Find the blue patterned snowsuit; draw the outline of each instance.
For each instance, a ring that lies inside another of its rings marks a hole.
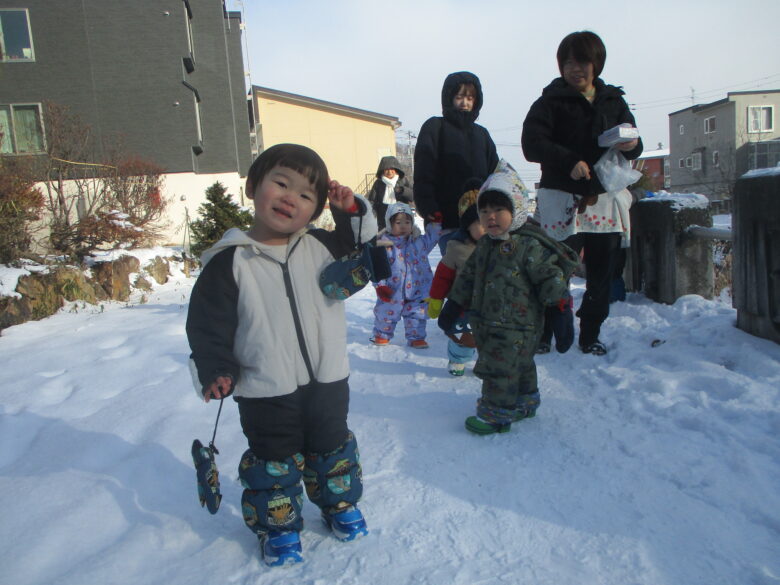
[[[408,341],[421,340],[426,338],[427,306],[425,299],[428,295],[433,275],[428,258],[429,254],[438,241],[441,230],[441,223],[429,223],[424,235],[398,237],[385,233],[381,239],[388,240],[392,245],[386,248],[392,275],[385,280],[378,282],[377,286],[385,285],[391,288],[393,292],[391,301],[385,302],[378,298],[374,309],[375,318],[373,334],[388,339],[392,338],[399,319],[404,318],[405,336]]]

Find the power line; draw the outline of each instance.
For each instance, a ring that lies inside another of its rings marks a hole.
[[[780,81],[780,72],[748,81],[699,92],[696,92],[697,97],[704,98],[715,95],[726,90],[735,90],[744,89],[750,87],[756,87]],[[633,107],[645,109],[650,109],[669,106],[680,103],[688,103],[691,99],[691,95],[663,98],[641,102],[636,102],[629,104]]]

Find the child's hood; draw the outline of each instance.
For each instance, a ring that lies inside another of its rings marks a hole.
[[[302,234],[307,231],[308,227],[306,227],[290,236],[286,249],[282,250],[282,246],[264,244],[252,238],[245,232],[238,228],[231,228],[225,232],[220,240],[202,254],[200,259],[203,267],[217,254],[227,248],[235,246],[250,246],[259,251],[263,251],[268,255],[280,261],[285,260],[292,244],[296,242]]]
[[[234,246],[238,246],[255,245],[260,246],[261,244],[253,239],[245,232],[238,228],[231,228],[224,233],[221,239],[210,248],[202,253],[200,259],[203,267],[216,255],[224,249]]]
[[[411,207],[407,204],[402,202],[396,202],[388,205],[385,215],[385,225],[390,226],[392,217],[399,213],[404,213],[410,216],[413,222],[414,220],[414,212]]]
[[[501,159],[495,170],[486,180],[480,190],[477,201],[479,206],[479,199],[486,191],[496,191],[505,194],[509,199],[513,207],[513,220],[509,232],[514,231],[522,227],[527,222],[529,211],[529,192],[515,170],[506,160]]]
[[[449,74],[446,78],[442,87],[441,98],[443,116],[448,119],[462,117],[466,117],[472,122],[477,119],[483,104],[483,94],[479,78],[473,73],[466,71],[462,71]],[[453,104],[453,99],[462,84],[472,84],[475,88],[476,94],[473,109],[469,112],[460,112],[456,110]]]

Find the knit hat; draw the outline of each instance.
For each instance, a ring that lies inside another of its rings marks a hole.
[[[458,203],[459,225],[460,229],[467,232],[472,223],[478,220],[478,213],[476,205],[477,197],[482,181],[476,178],[470,178],[465,181],[464,186],[464,193],[460,198]]]
[[[498,164],[495,171],[488,177],[480,189],[478,201],[488,192],[497,192],[506,198],[513,212],[513,219],[509,231],[513,231],[523,226],[528,218],[528,208],[529,196],[528,191],[513,167],[502,158]],[[506,239],[509,234],[505,234],[499,239]]]
[[[408,204],[400,202],[396,202],[389,205],[387,208],[385,215],[385,222],[389,229],[391,222],[392,217],[393,217],[399,213],[404,213],[410,216],[410,218],[414,219],[414,212]]]

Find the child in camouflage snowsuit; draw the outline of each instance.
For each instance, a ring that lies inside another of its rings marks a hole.
[[[559,307],[553,322],[557,340],[573,341],[573,318],[567,281],[579,260],[570,248],[550,238],[538,227],[527,223],[528,192],[512,167],[503,160],[482,187],[477,200],[479,217],[486,233],[458,275],[439,320],[441,327],[467,309],[478,351],[474,373],[483,380],[481,397],[477,403],[477,415],[466,418],[466,428],[477,435],[509,431],[512,422],[533,416],[540,402],[534,356],[541,332],[545,306]]]

